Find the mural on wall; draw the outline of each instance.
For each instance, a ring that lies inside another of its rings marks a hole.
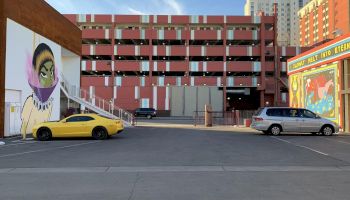
[[[21,129],[21,133],[32,133],[32,128],[35,124],[47,121],[50,119],[52,111],[53,103],[53,98],[51,96],[58,82],[57,72],[57,68],[55,65],[55,61],[53,52],[49,46],[44,43],[40,43],[35,49],[33,55],[28,55],[27,58],[26,71],[28,83],[32,90],[32,94],[28,96],[24,103],[21,115],[22,122]]]
[[[296,108],[302,107],[302,89],[301,91],[302,80],[301,73],[299,73],[297,74],[292,75],[289,77],[290,99],[290,106]]]
[[[304,107],[313,111],[323,117],[334,121],[339,123],[339,109],[337,104],[338,100],[337,84],[337,64],[334,64],[323,67],[307,72],[303,72],[303,97],[304,95],[303,101]]]

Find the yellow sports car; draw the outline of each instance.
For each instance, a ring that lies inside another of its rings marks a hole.
[[[68,117],[60,121],[54,122],[46,122],[38,124],[33,127],[33,136],[34,138],[42,141],[49,140],[52,138],[61,137],[92,137],[98,140],[106,139],[110,136],[120,133],[124,129],[122,121],[120,120],[109,119],[95,114],[77,114]]]

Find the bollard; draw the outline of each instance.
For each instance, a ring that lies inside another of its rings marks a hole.
[[[211,105],[205,105],[205,126],[208,127],[212,127],[212,110]]]

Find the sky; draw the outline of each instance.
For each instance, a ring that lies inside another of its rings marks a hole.
[[[169,15],[244,15],[244,8],[245,0],[46,0],[50,5],[63,14],[125,14],[158,15],[162,14]]]

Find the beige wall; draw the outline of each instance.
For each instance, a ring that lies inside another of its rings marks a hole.
[[[211,104],[213,111],[223,111],[223,91],[218,89],[217,87],[207,87],[202,86],[192,87],[179,87],[173,86],[175,87],[171,87],[171,116],[193,116],[195,110],[204,111],[205,104]]]

